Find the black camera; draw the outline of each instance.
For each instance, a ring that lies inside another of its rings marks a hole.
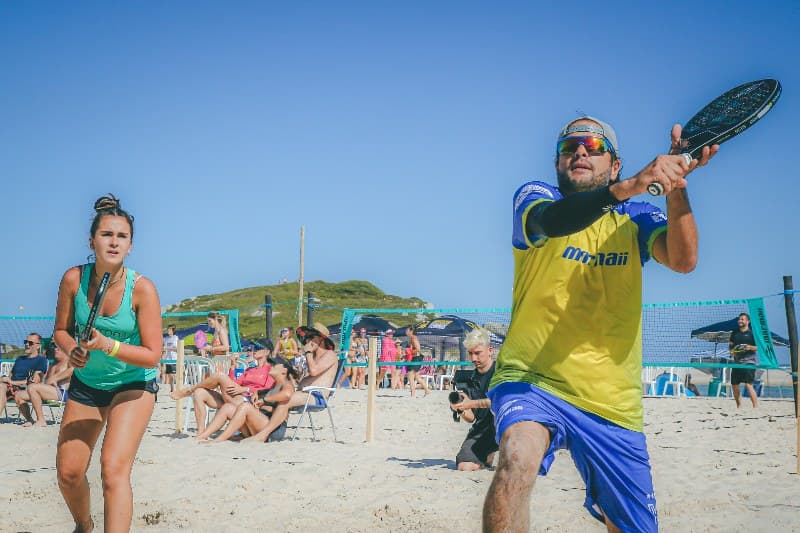
[[[451,391],[448,397],[450,404],[456,404],[461,402],[461,393],[457,391]],[[462,411],[456,410],[452,411],[453,417],[454,422],[460,422],[461,412]]]

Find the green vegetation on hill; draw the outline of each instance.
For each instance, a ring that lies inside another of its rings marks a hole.
[[[272,295],[273,309],[273,341],[282,327],[299,325],[297,310],[299,294],[299,282],[247,288],[212,295],[197,296],[166,307],[165,312],[209,311],[231,309],[240,309],[240,335],[245,338],[265,337],[266,331],[264,300],[267,294]],[[348,281],[340,283],[330,283],[323,281],[304,282],[305,297],[314,292],[317,307],[314,311],[313,321],[329,325],[341,322],[342,308],[424,308],[425,302],[418,297],[404,298],[387,294],[371,283],[364,281]],[[203,322],[200,316],[170,319],[179,329]],[[400,327],[414,322],[414,317],[401,317],[393,314],[389,319],[396,323],[402,318],[407,318],[407,323],[397,323]],[[300,312],[302,324],[306,323],[306,307],[304,301]]]

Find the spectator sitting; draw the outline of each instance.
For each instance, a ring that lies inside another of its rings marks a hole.
[[[17,358],[12,368],[10,376],[0,377],[0,413],[4,410],[8,399],[12,398],[17,391],[24,389],[31,383],[39,383],[47,370],[48,364],[47,358],[39,354],[42,338],[39,333],[29,333],[24,343],[24,355]]]
[[[46,349],[46,357],[53,357],[56,362],[48,369],[43,383],[32,383],[25,389],[18,390],[14,396],[20,412],[26,420],[23,427],[43,427],[47,425],[43,414],[42,404],[44,400],[58,401],[62,399],[73,372],[73,368],[69,366],[68,356],[52,341]],[[30,406],[32,406],[36,416],[35,422],[31,415]]]
[[[294,392],[288,402],[277,404],[267,425],[251,437],[255,441],[265,442],[271,433],[285,421],[291,408],[305,405],[309,394],[313,395],[317,404],[322,406],[328,395],[318,391],[306,392],[301,391],[304,387],[313,386],[332,387],[336,376],[338,364],[338,357],[333,350],[335,346],[329,335],[328,329],[320,323],[315,323],[313,327],[297,327],[297,337],[303,341],[308,370],[308,375],[300,380],[299,390]]]
[[[271,341],[265,341],[266,345],[255,351],[253,355],[257,366],[245,370],[239,378],[233,379],[230,375],[218,372],[195,385],[183,388],[170,393],[170,397],[176,400],[193,395],[196,422],[199,435],[206,429],[207,408],[221,409],[227,402],[236,405],[254,399],[258,392],[270,389],[274,384],[274,379],[269,375],[270,367],[267,360],[273,349]]]
[[[269,426],[273,411],[276,406],[289,402],[295,391],[295,381],[298,375],[293,365],[283,357],[277,356],[268,360],[271,365],[270,375],[274,380],[275,385],[267,392],[263,399],[257,399],[253,403],[243,402],[238,405],[230,403],[224,405],[217,413],[206,429],[197,436],[198,440],[202,442],[221,442],[227,440],[239,430],[245,438],[258,433]],[[266,441],[282,440],[286,430],[286,416],[285,416],[266,434]],[[209,440],[210,436],[224,425],[227,420],[231,420],[225,430],[214,439]]]

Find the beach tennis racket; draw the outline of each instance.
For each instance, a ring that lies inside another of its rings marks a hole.
[[[94,298],[93,305],[90,311],[87,322],[86,327],[82,333],[81,338],[82,341],[87,342],[90,340],[93,328],[99,311],[102,305],[109,282],[110,274],[108,272],[104,273],[98,286],[96,294]]]
[[[776,79],[764,79],[743,84],[726,92],[712,101],[690,119],[682,129],[681,151],[688,163],[700,157],[704,147],[722,143],[743,132],[757,122],[774,106],[781,94],[781,85]],[[665,188],[659,183],[650,183],[647,191],[654,196],[662,195]]]

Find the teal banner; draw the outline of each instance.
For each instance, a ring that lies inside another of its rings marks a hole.
[[[751,320],[751,327],[757,347],[758,363],[760,367],[778,368],[778,364],[769,326],[767,319],[767,315],[762,298],[747,299],[748,310]]]

